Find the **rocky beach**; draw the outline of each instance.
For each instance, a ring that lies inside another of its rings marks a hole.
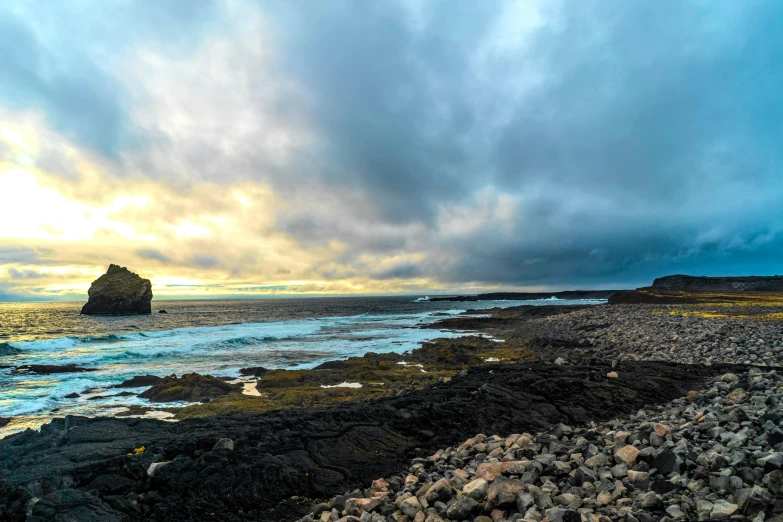
[[[633,304],[561,307],[516,307],[446,318],[432,326],[481,334],[433,341],[408,354],[370,354],[299,371],[247,368],[246,375],[257,379],[258,398],[240,394],[235,387],[202,375],[150,381],[147,396],[182,394],[209,401],[176,411],[178,423],[150,419],[66,417],[0,440],[0,514],[8,520],[124,520],[281,520],[433,522],[442,521],[559,520],[780,520],[782,515],[783,327],[777,318],[783,308],[769,295],[763,303],[743,304],[712,298],[698,304],[670,305]],[[329,387],[343,382],[361,382],[363,388]]]
[[[740,311],[722,301],[697,296],[698,300],[713,302],[686,308],[643,305],[597,307],[549,317],[516,329],[495,317],[470,320],[491,325],[489,330],[517,340],[521,337],[544,348],[543,357],[562,367],[593,362],[595,358],[612,361],[606,382],[627,380],[622,361],[666,361],[698,369],[735,367],[716,374],[675,400],[648,406],[603,423],[596,418],[582,425],[557,424],[546,430],[521,433],[484,432],[425,457],[412,460],[406,470],[320,504],[302,521],[423,522],[459,521],[490,522],[513,520],[564,522],[572,521],[743,520],[783,520],[783,326],[775,320],[778,308],[753,305]],[[575,332],[591,332],[579,337]]]

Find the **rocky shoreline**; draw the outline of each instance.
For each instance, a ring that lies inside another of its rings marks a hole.
[[[783,521],[783,325],[771,320],[780,310],[762,306],[740,312],[724,304],[714,309],[649,306],[597,307],[549,317],[517,329],[494,316],[464,319],[464,325],[527,342],[532,346],[546,344],[544,357],[564,366],[601,358],[611,360],[616,370],[619,361],[667,360],[710,368],[715,363],[741,363],[740,369],[712,378],[705,389],[689,391],[684,397],[606,422],[573,426],[559,424],[546,431],[487,436],[481,432],[459,444],[439,450],[427,458],[414,459],[404,473],[374,480],[369,487],[352,491],[317,505],[301,522],[321,521],[362,522],[529,521],[570,522],[717,520]],[[617,378],[623,373],[612,371],[606,377]]]
[[[44,521],[77,514],[78,520],[295,520],[310,512],[309,519],[422,521],[453,520],[574,520],[708,520],[728,503],[738,506],[731,517],[751,521],[748,505],[766,504],[767,521],[779,516],[776,459],[783,448],[774,443],[781,425],[779,369],[783,364],[783,330],[775,315],[783,310],[769,305],[741,309],[647,305],[492,310],[485,315],[445,319],[439,327],[479,331],[493,339],[470,337],[431,343],[404,358],[422,360],[432,374],[398,364],[399,355],[377,354],[334,363],[308,373],[251,370],[272,394],[256,401],[232,393],[186,409],[185,420],[171,424],[148,419],[70,417],[0,440],[0,519]],[[321,387],[349,376],[367,383],[380,377],[394,379],[395,388],[376,393]],[[650,465],[663,448],[679,455],[678,479]],[[486,463],[507,468],[471,494],[464,491]],[[640,452],[622,475],[615,451]],[[499,502],[488,497],[509,481],[515,499]],[[517,497],[546,489],[522,512]],[[674,481],[676,488],[649,498],[643,508],[641,497]],[[729,487],[717,490],[709,487],[712,477],[728,477]],[[662,440],[651,437],[657,422],[671,429]],[[272,399],[297,408],[271,411]],[[739,492],[751,488],[750,500],[740,506]],[[346,493],[369,500],[346,504]],[[376,487],[370,483],[385,476],[387,486]],[[552,440],[559,423],[568,428]],[[601,461],[594,468],[586,464],[593,456]],[[708,488],[687,487],[700,481]],[[711,451],[709,462],[698,456]],[[466,439],[484,433],[466,446]],[[735,418],[746,409],[748,418]]]
[[[663,520],[752,520],[756,522],[783,520],[783,431],[779,427],[783,412],[783,373],[754,368],[737,374],[727,373],[713,379],[706,391],[689,391],[688,396],[608,422],[575,427],[559,423],[548,431],[504,436],[478,434],[460,444],[439,450],[427,458],[414,459],[406,472],[372,482],[367,489],[358,489],[317,505],[302,521],[381,522],[505,521],[602,522],[613,520],[648,522]]]

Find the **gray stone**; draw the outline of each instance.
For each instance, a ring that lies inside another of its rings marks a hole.
[[[478,508],[479,504],[476,500],[466,496],[462,496],[451,501],[448,505],[446,512],[447,518],[454,520],[464,520]]]
[[[423,510],[422,506],[419,501],[415,496],[411,496],[411,497],[405,500],[400,503],[399,508],[404,514],[412,518],[416,516],[417,513]]]
[[[213,448],[213,451],[217,450],[224,449],[231,451],[235,450],[234,449],[234,444],[232,439],[226,438],[220,438],[217,442]]]
[[[719,499],[713,503],[713,507],[710,516],[714,518],[725,518],[729,517],[735,513],[738,509],[738,505],[728,502],[722,499]]]

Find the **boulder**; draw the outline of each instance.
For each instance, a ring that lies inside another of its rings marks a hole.
[[[151,314],[152,287],[149,279],[144,279],[126,268],[111,264],[107,272],[93,282],[88,292],[88,302],[83,306],[81,313],[87,315],[111,315],[134,314]]]
[[[248,367],[246,368],[240,368],[239,372],[241,376],[246,376],[260,377],[267,373],[269,370],[263,367]]]

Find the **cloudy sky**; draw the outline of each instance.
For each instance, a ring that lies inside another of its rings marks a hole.
[[[354,0],[244,2],[239,0],[73,1],[19,0],[0,7],[0,299],[83,298],[90,282],[114,261],[152,279],[156,296],[472,292],[495,289],[617,288],[643,285],[656,276],[679,272],[706,275],[783,273],[783,43],[780,33],[782,2],[575,0],[464,1]]]

